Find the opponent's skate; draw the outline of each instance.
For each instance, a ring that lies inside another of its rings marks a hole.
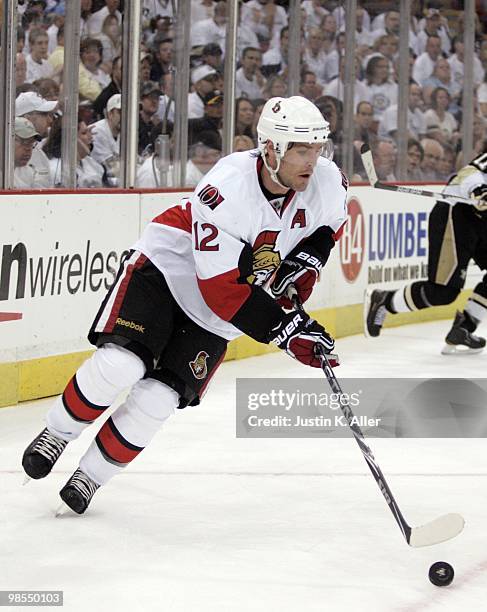
[[[487,342],[484,338],[477,336],[472,333],[475,329],[478,323],[472,318],[468,312],[457,312],[451,329],[445,338],[446,344],[441,352],[446,355],[455,354],[465,354],[480,353],[484,348]]]
[[[46,428],[31,442],[23,454],[22,465],[27,475],[33,479],[40,479],[46,477],[51,471],[54,465],[66,447],[68,442],[55,436]]]
[[[363,313],[364,317],[364,332],[367,337],[379,337],[383,323],[387,313],[385,304],[388,292],[386,291],[368,289],[365,293],[364,302],[364,309]]]
[[[78,468],[70,478],[60,492],[60,497],[67,506],[77,514],[83,514],[88,507],[95,492],[100,486],[91,479],[91,478]],[[61,506],[56,513],[57,515],[62,514],[62,510],[63,506]]]

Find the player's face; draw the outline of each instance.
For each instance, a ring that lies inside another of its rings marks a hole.
[[[278,174],[282,183],[295,191],[299,192],[304,191],[307,187],[323,149],[322,144],[316,144],[294,143],[286,152],[281,162]]]

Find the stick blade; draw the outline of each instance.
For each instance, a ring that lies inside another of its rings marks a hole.
[[[455,513],[451,513],[442,516],[433,521],[421,526],[412,528],[410,537],[408,542],[410,546],[415,547],[431,546],[448,540],[458,535],[463,530],[465,523],[464,518],[460,515]]]
[[[361,148],[361,156],[362,160],[369,182],[373,187],[378,182],[378,178],[376,172],[373,160],[372,153],[369,146],[367,144],[363,144]]]

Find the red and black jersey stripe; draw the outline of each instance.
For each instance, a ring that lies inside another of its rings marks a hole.
[[[132,444],[125,439],[115,426],[111,416],[104,424],[96,437],[96,443],[100,451],[106,460],[114,465],[124,466],[130,462],[142,451],[144,447],[139,447]]]
[[[70,416],[76,421],[86,423],[91,423],[103,413],[108,407],[108,405],[98,405],[91,402],[84,396],[79,387],[76,379],[76,375],[74,375],[66,387],[62,397],[63,405]]]

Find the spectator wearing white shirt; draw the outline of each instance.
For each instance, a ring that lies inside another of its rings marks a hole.
[[[119,10],[120,0],[105,0],[106,6],[94,13],[88,18],[86,23],[88,34],[92,36],[99,34],[102,30],[103,22],[108,15],[114,15],[117,17],[120,27],[122,24],[122,16]]]
[[[190,38],[192,47],[199,46],[203,46],[212,43],[218,44],[223,51],[225,49],[227,16],[226,11],[226,2],[216,2],[214,9],[214,14],[212,18],[204,20],[193,25],[191,29]]]
[[[213,17],[214,9],[214,0],[191,0],[191,19],[192,23],[196,23]]]
[[[251,0],[242,6],[241,21],[242,25],[246,25],[257,34],[268,37],[271,41],[271,47],[278,44],[282,28],[288,25],[288,18],[284,8],[275,4],[274,0]]]
[[[173,18],[174,17],[173,10],[173,4],[172,0],[143,0],[143,7],[142,9],[144,17],[149,18],[149,19],[157,16]]]
[[[58,105],[57,100],[51,101],[46,100],[33,91],[21,93],[16,99],[15,106],[15,113],[17,117],[21,117],[26,119],[32,123],[41,141],[44,142],[47,138],[53,122],[52,114],[54,110]],[[31,156],[31,163],[36,169],[36,181],[40,187],[47,188],[52,186],[52,178],[50,173],[49,162],[40,145],[36,143]]]
[[[447,89],[454,106],[456,106],[456,102],[461,92],[461,86],[451,78],[451,68],[447,58],[439,57],[435,65],[432,75],[423,82],[423,96],[426,104],[429,105],[431,93],[436,87],[442,87]]]
[[[339,61],[339,75],[324,86],[324,94],[335,97],[343,102],[344,100],[344,87],[345,65],[346,57],[342,55]],[[355,109],[360,101],[368,101],[369,103],[371,97],[368,89],[364,83],[357,78],[360,73],[360,64],[358,58],[355,58],[355,70],[354,93],[354,101],[353,105]]]
[[[324,37],[320,28],[314,27],[308,29],[303,57],[303,61],[309,71],[313,72],[321,84],[326,83],[326,61],[327,55],[323,49]]]
[[[449,54],[451,50],[451,45],[447,21],[441,17],[440,10],[435,8],[431,8],[427,10],[425,20],[421,20],[418,25],[419,30],[416,39],[416,47],[415,51],[419,55],[425,51],[428,38],[432,36],[438,36],[441,41],[441,48],[444,54]]]
[[[305,18],[305,28],[308,30],[313,27],[314,28],[319,28],[325,16],[330,12],[322,6],[322,0],[305,0],[301,3],[301,7],[304,12]]]
[[[54,74],[54,70],[51,65],[47,60],[48,54],[48,36],[45,30],[41,28],[33,28],[29,33],[29,42],[30,52],[26,59],[26,64],[27,72],[26,77],[28,82],[32,82],[40,78],[51,78]]]
[[[323,89],[321,85],[318,81],[315,73],[306,69],[301,75],[300,94],[310,101],[314,102],[318,98],[323,95]]]
[[[86,125],[86,123],[78,118],[77,146],[76,184],[78,188],[85,188],[102,187],[105,172],[104,167],[93,159],[90,155],[93,141],[92,128]],[[62,122],[60,118],[54,123],[44,150],[48,157],[54,186],[59,187],[63,185],[62,180]]]
[[[262,72],[267,77],[274,74],[283,74],[287,68],[287,62],[289,39],[289,29],[286,25],[281,32],[279,46],[270,47],[268,51],[263,54],[262,63]]]
[[[368,62],[366,68],[366,83],[370,97],[370,101],[374,110],[374,120],[379,121],[387,108],[392,105],[397,103],[398,93],[398,86],[389,79],[389,61],[380,54],[371,58]]]
[[[244,49],[241,60],[241,67],[236,71],[235,98],[244,97],[254,99],[262,98],[263,94],[263,90],[266,81],[260,70],[262,63],[262,55],[260,49],[252,47],[248,47]]]
[[[429,37],[426,44],[426,50],[415,59],[412,75],[414,80],[420,85],[422,86],[428,78],[430,78],[433,73],[436,63],[441,56],[441,39],[435,35]]]
[[[88,36],[89,34],[87,22],[89,18],[90,18],[92,14],[92,10],[93,0],[81,0],[81,7],[80,30],[80,37],[82,38]]]
[[[93,149],[91,155],[99,163],[116,170],[116,164],[120,156],[120,135],[121,113],[121,94],[115,94],[107,101],[106,112],[106,118],[94,123],[92,128],[93,136]]]
[[[450,103],[450,96],[448,90],[442,87],[436,87],[431,94],[431,108],[426,111],[425,116],[427,131],[427,135],[443,144],[452,143],[457,135],[458,123],[454,116],[448,110]]]
[[[456,37],[453,42],[455,53],[447,59],[449,61],[452,73],[452,78],[463,90],[464,70],[464,42]],[[472,59],[473,63],[473,75],[474,85],[478,86],[484,81],[485,72],[479,59],[475,53],[474,54]]]
[[[48,166],[46,178],[46,167],[38,167],[32,158],[34,149],[40,138],[40,136],[33,125],[28,119],[21,117],[15,117],[14,175],[14,187],[20,189],[46,188],[50,186],[50,175]]]
[[[409,85],[407,120],[407,128],[409,137],[417,139],[422,138],[426,133],[426,121],[424,115],[420,109],[422,102],[421,89],[417,84],[413,83]],[[398,105],[395,104],[390,106],[385,110],[379,123],[378,134],[379,138],[383,139],[396,137],[398,126]]]
[[[188,94],[188,119],[202,118],[204,115],[204,97],[209,93],[214,90],[214,83],[217,76],[217,72],[209,66],[202,65],[192,70],[191,76],[193,91]]]

